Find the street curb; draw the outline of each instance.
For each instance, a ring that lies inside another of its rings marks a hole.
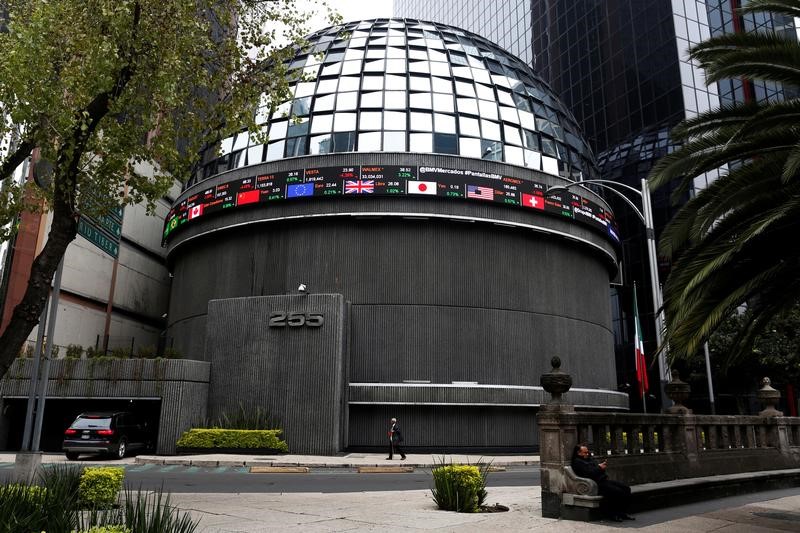
[[[363,467],[378,468],[390,466],[384,463],[320,463],[250,460],[246,459],[238,460],[209,460],[208,458],[198,459],[183,456],[179,457],[164,457],[146,456],[144,457],[136,457],[135,464],[140,465],[145,464],[208,467],[305,467],[313,470],[318,469],[345,469],[356,470]],[[501,471],[508,467],[530,466],[539,467],[539,461],[527,461],[492,462],[489,471]],[[423,469],[436,468],[437,464],[404,462],[401,466]]]

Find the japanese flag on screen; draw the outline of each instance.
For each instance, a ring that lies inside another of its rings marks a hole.
[[[188,219],[190,220],[198,217],[202,215],[203,211],[203,206],[204,205],[200,204],[194,206],[190,208],[188,215]]]
[[[522,204],[523,206],[535,209],[542,210],[544,209],[544,198],[537,195],[533,195],[522,193]]]
[[[437,182],[427,181],[419,181],[407,180],[407,194],[421,194],[436,195],[437,186]]]

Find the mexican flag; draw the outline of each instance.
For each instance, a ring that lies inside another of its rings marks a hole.
[[[639,384],[639,389],[640,397],[644,398],[645,393],[649,390],[648,376],[643,343],[643,338],[637,303],[636,290],[636,285],[634,281],[633,302],[635,329],[634,345],[635,351],[636,377]]]

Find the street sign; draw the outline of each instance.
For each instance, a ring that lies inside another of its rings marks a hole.
[[[121,232],[121,224],[117,224],[117,232],[113,235],[107,231],[102,230],[94,220],[82,216],[79,220],[78,225],[78,233],[106,253],[115,258],[119,255],[119,243]]]

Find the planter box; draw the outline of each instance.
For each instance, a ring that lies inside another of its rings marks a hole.
[[[258,455],[284,455],[287,453],[276,449],[266,448],[201,448],[177,447],[175,452],[179,455],[193,455],[216,454]]]

